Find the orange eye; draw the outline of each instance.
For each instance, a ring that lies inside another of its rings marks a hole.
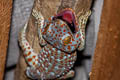
[[[68,36],[63,39],[63,44],[65,45],[69,44],[71,40],[71,36]]]

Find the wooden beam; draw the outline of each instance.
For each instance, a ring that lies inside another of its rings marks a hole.
[[[0,0],[0,80],[3,80],[4,71],[5,67],[6,56],[8,44],[9,34],[10,26],[11,14],[12,4],[12,0]]]
[[[99,32],[98,37],[97,43],[96,47],[93,61],[92,70],[90,78],[90,80],[120,80],[120,4],[119,6],[120,0],[104,0],[104,5],[103,7],[101,20]]]

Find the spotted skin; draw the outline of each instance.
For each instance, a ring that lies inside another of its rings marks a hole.
[[[64,79],[75,76],[74,75],[74,71],[70,69],[73,67],[73,66],[75,62],[77,57],[76,53],[76,49],[81,50],[82,47],[80,46],[84,46],[84,38],[82,37],[85,37],[84,33],[84,29],[81,28],[83,24],[83,28],[84,27],[87,21],[86,17],[89,18],[87,17],[91,14],[86,13],[84,17],[80,17],[79,23],[80,24],[76,26],[76,33],[73,33],[70,29],[70,28],[66,23],[65,21],[59,19],[53,20],[54,16],[50,17],[48,20],[44,20],[44,19],[40,13],[35,10],[33,10],[33,15],[38,22],[36,22],[38,25],[38,34],[40,41],[40,45],[44,46],[43,47],[40,52],[39,54],[36,54],[26,39],[25,30],[26,32],[27,24],[25,25],[20,34],[19,41],[20,45],[22,48],[24,52],[24,56],[26,60],[27,64],[28,62],[29,67],[27,67],[26,72],[27,76],[32,79],[40,79],[44,80],[55,79]],[[64,10],[68,10],[72,11],[72,14],[74,14],[72,10],[70,9],[66,9]],[[85,23],[84,26],[83,23],[84,23]],[[66,17],[65,19],[67,19]],[[75,23],[77,23],[76,21]],[[70,23],[70,20],[69,21]],[[82,31],[83,30],[83,33]]]
[[[81,35],[79,31],[77,32],[75,33],[77,34],[72,34],[71,30],[69,28],[65,22],[61,20],[57,20],[52,22],[46,21],[45,20],[45,24],[42,30],[42,34],[44,39],[50,43],[50,44],[59,49],[63,51],[71,53],[73,51],[77,48],[80,43],[81,36],[79,35]],[[64,42],[66,37],[70,37],[70,41],[65,41],[69,43],[65,44]],[[60,24],[57,24],[58,23]]]

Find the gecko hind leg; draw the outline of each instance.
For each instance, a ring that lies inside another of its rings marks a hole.
[[[68,73],[58,79],[61,79],[59,80],[63,79],[70,78],[74,76],[75,72],[72,70],[71,69]]]
[[[27,67],[26,72],[27,77],[28,77],[32,79],[37,79],[37,76],[41,74],[36,74],[37,71],[36,70],[34,67]]]

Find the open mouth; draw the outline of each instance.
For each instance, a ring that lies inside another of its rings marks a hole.
[[[72,9],[65,9],[59,13],[55,16],[54,16],[53,20],[58,19],[60,19],[66,22],[70,29],[71,29],[72,33],[76,33],[77,32],[77,28],[75,15]]]

